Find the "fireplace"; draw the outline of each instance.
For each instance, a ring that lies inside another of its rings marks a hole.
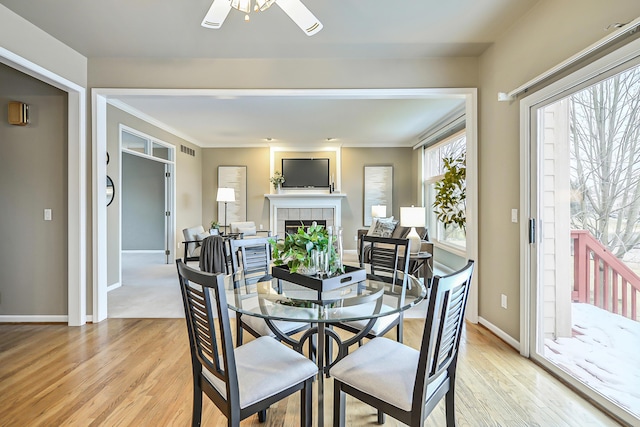
[[[306,228],[311,226],[314,221],[317,225],[321,225],[326,228],[327,224],[326,220],[319,219],[313,220],[307,220],[299,219],[297,220],[285,220],[284,223],[285,230],[285,234],[293,234],[297,233],[298,228],[302,226],[302,227]]]
[[[285,221],[290,221],[296,232],[301,223],[308,227],[314,219],[318,224],[322,224],[326,227],[337,227],[341,226],[341,210],[342,200],[347,198],[345,193],[322,194],[318,193],[292,192],[293,193],[273,194],[265,194],[265,198],[268,198],[270,203],[270,229],[273,233],[273,235],[283,239],[286,234],[285,229]]]

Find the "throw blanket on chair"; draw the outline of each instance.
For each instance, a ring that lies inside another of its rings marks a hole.
[[[204,239],[201,244],[201,249],[199,262],[200,270],[210,273],[226,273],[226,261],[224,243],[224,238],[220,236],[209,236]]]

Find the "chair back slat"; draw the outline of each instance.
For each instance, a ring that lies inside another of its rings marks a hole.
[[[177,266],[189,337],[192,362],[194,371],[201,375],[202,369],[206,369],[226,384],[226,395],[220,394],[220,397],[227,401],[229,405],[237,404],[239,400],[239,395],[234,352],[224,288],[224,274],[211,274],[195,270],[185,265],[182,261],[177,260]],[[216,313],[214,317],[214,307]]]
[[[269,272],[271,261],[271,246],[268,238],[249,238],[245,239],[235,239],[229,241],[232,261],[232,272],[235,273],[239,271],[243,271],[247,275],[258,272],[265,272],[265,274]]]
[[[414,388],[414,395],[413,404],[418,405],[425,401],[427,386],[445,371],[449,372],[450,380],[453,381],[461,335],[464,324],[464,314],[472,277],[474,262],[470,260],[464,269],[445,277],[435,276],[430,290],[427,314],[420,352],[418,371]]]
[[[369,261],[370,274],[378,279],[394,285],[404,285],[409,271],[409,239],[404,239],[386,238],[374,236],[363,236],[361,244],[361,266],[364,267],[364,259],[365,243],[369,243],[370,252]],[[403,274],[399,275],[397,271],[401,271]]]

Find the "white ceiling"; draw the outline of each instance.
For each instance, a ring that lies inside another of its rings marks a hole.
[[[325,26],[318,34],[308,37],[275,5],[263,12],[252,13],[250,22],[244,22],[243,13],[232,10],[220,30],[203,28],[199,25],[213,0],[67,0],[34,2],[21,0],[0,0],[2,4],[87,57],[220,58],[420,58],[438,56],[479,56],[503,32],[535,4],[537,0],[404,0],[394,2],[378,0],[301,0]],[[155,93],[117,96],[120,102],[170,127],[200,146],[249,146],[266,144],[265,138],[272,138],[286,144],[316,144],[329,138],[337,138],[337,143],[349,146],[406,146],[414,144],[418,135],[460,105],[461,99],[452,97],[409,99],[324,99],[312,96],[289,98],[262,96],[243,96],[231,99],[195,94],[176,96]]]

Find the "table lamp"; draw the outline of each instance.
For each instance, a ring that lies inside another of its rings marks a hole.
[[[420,251],[421,243],[421,239],[417,232],[415,227],[425,227],[425,221],[426,209],[423,207],[400,207],[400,224],[404,227],[412,227],[407,237],[410,242],[410,253],[415,255]]]
[[[371,214],[372,218],[382,218],[386,217],[386,206],[384,205],[372,205],[371,210]]]
[[[233,188],[220,187],[217,191],[217,195],[216,200],[218,202],[224,202],[225,206],[224,226],[225,232],[227,228],[226,220],[227,218],[227,202],[235,202],[235,193]]]

